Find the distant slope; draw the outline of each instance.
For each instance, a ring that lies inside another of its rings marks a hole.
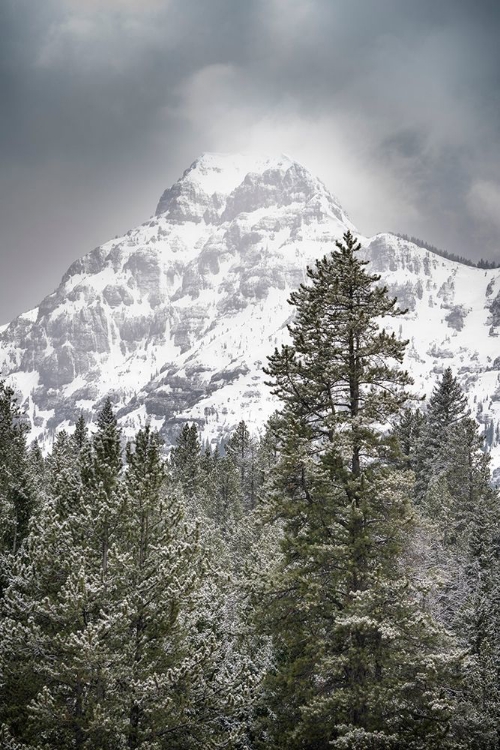
[[[458,263],[482,269],[494,269],[500,267],[500,263],[493,261],[482,259],[482,258],[477,262],[459,255],[441,249],[419,238],[405,234],[397,233],[392,233],[399,238],[410,242],[420,247],[422,247],[439,256]]]

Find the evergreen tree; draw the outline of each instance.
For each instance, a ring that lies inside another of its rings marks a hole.
[[[250,434],[244,421],[240,421],[237,428],[231,436],[226,445],[226,454],[238,469],[240,480],[240,486],[244,504],[246,508],[250,510],[254,508],[256,503],[257,483],[257,468],[256,464],[257,450],[257,444]]]
[[[73,439],[62,429],[56,436],[51,454],[46,458],[45,485],[48,495],[53,499],[57,506],[59,515],[64,519],[81,504],[83,491],[80,468],[79,455],[75,453]]]
[[[248,700],[247,670],[232,652],[234,646],[223,625],[224,606],[214,579],[210,580],[207,573],[215,573],[200,539],[197,524],[186,522],[181,504],[174,494],[165,493],[166,468],[161,458],[158,436],[147,428],[137,433],[134,446],[128,446],[126,476],[127,499],[124,514],[123,538],[110,563],[114,572],[112,597],[116,596],[117,606],[109,618],[111,641],[116,654],[109,690],[109,710],[127,738],[127,746],[154,748],[227,747],[240,730],[239,712],[244,712],[243,700]]]
[[[174,480],[181,488],[189,506],[195,514],[199,509],[200,499],[204,491],[203,478],[201,471],[201,447],[197,429],[195,424],[190,425],[186,423],[182,428],[177,440],[176,445],[171,451],[170,460]]]
[[[43,478],[45,471],[45,461],[39,444],[37,441],[33,441],[28,451],[28,458],[29,470],[33,477]]]
[[[82,413],[76,423],[74,432],[72,436],[73,440],[77,448],[80,452],[84,447],[88,439],[88,429]]]
[[[198,504],[201,514],[209,518],[224,538],[228,540],[236,532],[235,525],[240,522],[243,514],[241,478],[239,470],[229,456],[220,456],[217,448],[209,459],[206,453],[200,464],[203,492],[200,491]]]
[[[479,426],[468,414],[465,397],[451,371],[447,370],[431,398],[420,450],[427,444],[429,462],[421,461],[418,466],[419,472],[429,471],[428,487],[419,507],[433,523],[435,543],[441,541],[442,550],[437,561],[441,576],[446,582],[438,603],[440,616],[455,633],[467,652],[465,677],[458,720],[463,744],[475,750],[493,750],[499,747],[500,737],[500,607],[500,503],[497,490],[492,486],[489,469],[489,455],[484,450],[484,442]],[[419,476],[421,488],[426,485],[427,476]]]
[[[94,548],[94,553],[101,572],[101,577],[104,582],[107,576],[109,550],[112,545],[120,523],[124,492],[121,476],[123,467],[121,443],[121,432],[109,397],[97,417],[97,430],[93,435],[91,441],[83,445],[80,461],[85,503],[92,516],[92,523],[89,531]]]
[[[61,433],[47,462],[48,483],[44,505],[31,520],[29,533],[17,555],[9,556],[9,582],[2,604],[0,624],[0,722],[6,746],[28,750],[141,748],[149,750],[184,750],[204,747],[237,748],[251,707],[253,688],[258,670],[235,627],[234,593],[201,542],[198,524],[186,520],[180,499],[165,490],[166,468],[161,458],[158,436],[147,428],[138,433],[133,446],[128,447],[125,473],[120,466],[116,423],[108,409],[106,419],[99,420],[99,430],[80,456],[74,450],[73,438]],[[104,538],[109,543],[105,561],[101,550]]]
[[[93,446],[95,457],[94,464],[100,480],[107,494],[111,493],[115,486],[122,466],[121,433],[112,405],[111,401],[108,397],[97,417],[97,431],[93,437]]]
[[[29,520],[36,504],[35,489],[29,480],[28,458],[26,440],[26,436],[29,428],[17,403],[14,391],[4,381],[0,381],[0,552],[16,552],[27,533]]]
[[[490,519],[492,510],[497,507],[498,501],[497,495],[492,488],[489,466],[490,457],[483,449],[484,442],[479,432],[479,427],[475,420],[466,416],[448,430],[446,448],[448,455],[447,461],[443,463],[442,475],[445,477],[448,491],[452,498],[452,506],[448,514],[446,534],[447,539],[458,547],[470,546],[469,532],[477,522],[478,513],[485,512],[487,507]]]
[[[408,401],[409,375],[399,367],[407,343],[378,328],[378,319],[400,315],[395,303],[357,256],[360,246],[348,232],[336,253],[317,262],[307,273],[310,282],[291,295],[290,303],[296,307],[296,320],[289,328],[292,342],[270,356],[268,370],[273,390],[283,404],[277,427],[280,455],[268,500],[270,517],[281,519],[283,526],[282,559],[269,584],[269,591],[258,614],[273,636],[276,649],[276,669],[268,681],[267,699],[272,718],[262,732],[261,746],[280,748],[424,748],[447,747],[449,705],[443,693],[445,654],[441,651],[442,632],[418,606],[419,598],[402,571],[401,556],[411,525],[409,476],[391,468],[392,442],[380,427],[395,419]]]
[[[455,610],[452,622],[455,630],[467,649],[464,684],[461,697],[461,709],[458,713],[457,722],[464,745],[472,750],[496,750],[500,745],[500,541],[500,512],[498,498],[495,491],[491,488],[478,496],[474,517],[470,520],[467,535],[467,546],[463,551],[462,568],[465,580],[460,589],[460,597],[454,597]]]
[[[217,448],[212,453],[209,447],[202,451],[196,425],[185,424],[178,437],[177,442],[170,455],[170,477],[174,488],[180,489],[192,516],[212,521],[227,541],[235,531],[235,521],[241,517],[243,491],[241,478],[242,470],[237,460],[228,455],[221,457]]]
[[[453,375],[451,368],[447,367],[444,372],[441,380],[433,392],[429,400],[428,410],[434,436],[439,428],[446,429],[451,425],[457,423],[468,411],[466,398],[457,380]]]
[[[396,421],[394,428],[394,434],[398,442],[401,454],[398,464],[403,468],[411,469],[415,468],[417,446],[420,438],[425,419],[422,413],[419,409],[413,409],[409,407],[404,409],[399,417]]]
[[[433,482],[440,476],[449,463],[450,453],[450,447],[449,442],[455,429],[463,419],[469,415],[466,398],[457,380],[453,375],[451,368],[446,368],[440,381],[436,386],[430,398],[424,422],[420,429],[420,437],[416,448],[414,466],[416,473],[416,483],[415,494],[417,502],[425,503],[425,496]]]
[[[96,595],[100,590],[100,577],[89,570],[87,541],[91,520],[82,502],[68,501],[63,491],[68,487],[73,491],[78,484],[78,477],[69,478],[74,465],[72,452],[66,452],[67,436],[57,440],[57,457],[49,465],[50,481],[42,507],[31,519],[30,531],[18,553],[9,560],[9,583],[3,600],[0,624],[0,706],[0,719],[17,740],[28,743],[28,747],[59,748],[73,747],[82,749],[95,716],[97,692],[96,686],[100,665],[98,606]],[[93,734],[94,746],[103,747],[101,734]]]

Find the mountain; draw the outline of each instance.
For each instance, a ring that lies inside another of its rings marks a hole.
[[[47,445],[58,428],[70,428],[82,412],[90,421],[106,396],[111,395],[126,435],[148,421],[161,431],[168,445],[173,442],[181,424],[188,420],[198,423],[203,438],[216,443],[243,418],[253,428],[261,427],[276,406],[265,383],[262,367],[268,354],[287,337],[286,325],[293,311],[287,303],[290,292],[305,280],[305,267],[335,248],[335,242],[348,228],[359,237],[372,271],[379,273],[408,313],[395,323],[398,334],[410,340],[406,364],[416,380],[415,392],[428,394],[444,367],[451,366],[469,395],[472,410],[487,426],[494,464],[500,467],[499,423],[500,411],[500,270],[482,270],[447,260],[390,233],[363,238],[325,185],[302,166],[285,155],[274,158],[239,155],[205,154],[193,163],[173,186],[165,191],[151,220],[90,252],[70,266],[57,289],[36,308],[18,317],[0,331],[0,372],[15,386],[32,425],[32,436]]]

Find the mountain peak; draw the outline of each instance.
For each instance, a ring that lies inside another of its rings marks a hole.
[[[187,180],[198,183],[203,190],[210,195],[214,193],[229,195],[244,179],[250,173],[261,174],[270,169],[279,170],[284,172],[292,166],[299,164],[284,154],[277,156],[249,153],[230,153],[204,152],[185,172],[180,182]]]
[[[295,203],[308,204],[310,209],[315,206],[317,211],[326,211],[334,215],[337,220],[352,227],[343,209],[318,178],[314,177],[305,167],[285,154],[274,156],[246,153],[231,154],[206,152],[193,162],[180,179],[162,194],[156,210],[156,216],[163,216],[171,221],[217,224],[234,217],[236,213],[249,213],[261,208],[279,207]]]
[[[203,152],[190,166],[184,173],[181,181],[187,178],[201,182],[207,193],[214,192],[227,194],[233,191],[249,173],[261,174],[270,169],[285,171],[294,165],[303,166],[285,154],[275,155],[247,152],[233,153],[211,152]]]

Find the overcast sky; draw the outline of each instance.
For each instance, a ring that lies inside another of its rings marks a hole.
[[[318,175],[337,196],[362,234],[394,230],[417,235],[443,248],[472,257],[500,258],[500,3],[494,0],[155,0],[0,0],[0,285],[0,323],[33,306],[54,289],[69,264],[86,251],[149,218],[160,195],[202,151],[252,151],[289,154]]]

